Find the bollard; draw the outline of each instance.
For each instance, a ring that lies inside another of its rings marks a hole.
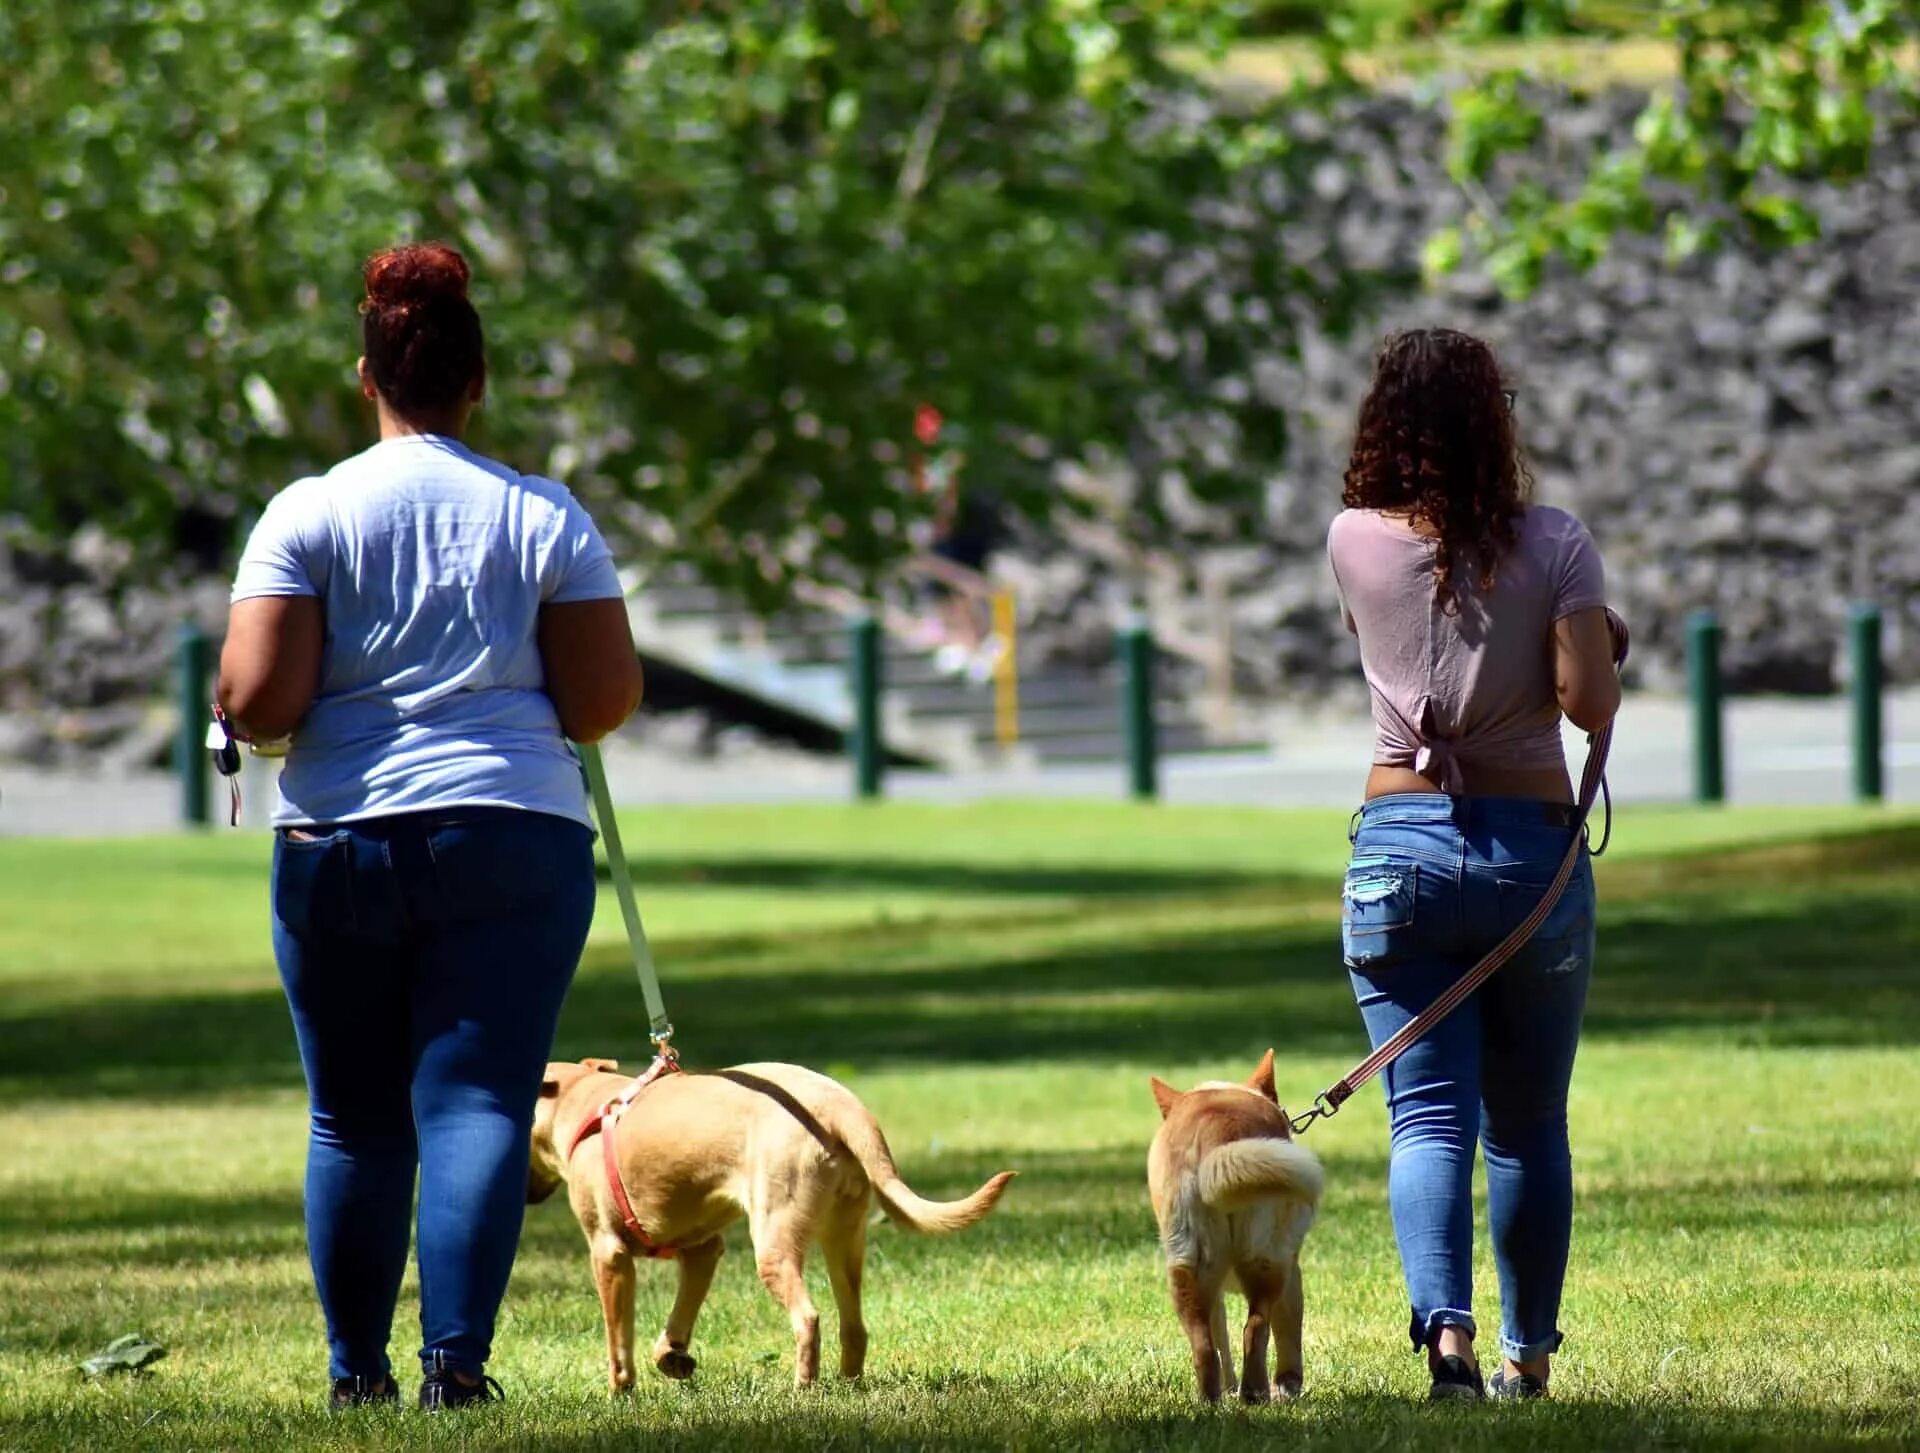
[[[1695,799],[1701,803],[1717,803],[1725,800],[1723,701],[1720,661],[1722,628],[1711,610],[1695,611],[1687,621],[1687,654],[1689,693],[1692,701]]]
[[[1146,624],[1134,621],[1119,631],[1119,645],[1125,673],[1123,699],[1131,794],[1136,800],[1153,801],[1158,795],[1157,731],[1154,710],[1154,642]]]
[[[1017,619],[1013,593],[1002,590],[992,596],[993,629],[1001,644],[1001,652],[993,669],[995,730],[996,743],[1003,753],[1012,749],[1019,741],[1019,695],[1017,653]]]
[[[854,761],[856,797],[869,800],[881,796],[884,746],[881,737],[881,698],[882,690],[881,637],[879,624],[871,615],[856,615],[849,623],[849,647],[850,687],[853,699],[853,723],[849,744]]]
[[[175,748],[175,765],[180,784],[182,821],[189,826],[206,826],[212,821],[209,800],[209,758],[205,745],[210,673],[210,644],[206,634],[192,624],[182,626],[178,640],[178,693],[179,725]]]
[[[1884,770],[1882,617],[1878,606],[1860,601],[1853,606],[1849,615],[1849,639],[1851,674],[1853,775],[1855,795],[1863,801],[1880,801],[1884,795]]]

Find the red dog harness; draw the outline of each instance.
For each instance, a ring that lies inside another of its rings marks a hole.
[[[564,1158],[568,1163],[583,1142],[597,1132],[602,1138],[604,1170],[612,1197],[626,1229],[640,1254],[653,1259],[671,1259],[677,1254],[675,1247],[658,1245],[637,1220],[618,1168],[614,1134],[621,1117],[640,1093],[663,1076],[680,1071],[677,1059],[669,1050],[657,1056],[647,1071],[632,1082],[622,1094],[606,1103],[597,1114],[585,1119],[575,1133]]]

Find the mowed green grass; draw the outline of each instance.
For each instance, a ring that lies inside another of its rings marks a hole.
[[[1343,815],[1031,805],[637,812],[624,825],[690,1062],[790,1058],[839,1075],[878,1113],[915,1188],[952,1196],[1002,1167],[1022,1173],[993,1218],[947,1242],[875,1229],[869,1265],[870,1374],[863,1386],[792,1390],[790,1335],[736,1235],[699,1328],[692,1384],[647,1377],[630,1402],[605,1398],[598,1311],[580,1238],[562,1202],[531,1209],[493,1363],[512,1401],[458,1417],[323,1414],[324,1352],[299,1221],[305,1099],[267,948],[264,836],[102,843],[0,841],[0,1449],[1026,1447],[1558,1448],[1920,1446],[1920,815],[1902,812],[1627,812],[1601,867],[1601,956],[1572,1103],[1579,1216],[1552,1404],[1426,1411],[1384,1198],[1385,1120],[1375,1088],[1309,1138],[1329,1169],[1324,1217],[1307,1244],[1306,1400],[1290,1408],[1208,1411],[1193,1404],[1185,1346],[1168,1308],[1144,1187],[1144,1151],[1157,1122],[1145,1079],[1242,1074],[1272,1044],[1284,1097],[1302,1104],[1364,1048],[1336,948]],[[608,895],[561,1031],[561,1053],[644,1057],[645,1018]],[[150,1374],[93,1386],[74,1370],[88,1351],[136,1329],[172,1349]],[[665,1312],[672,1270],[645,1267],[639,1297],[643,1340]],[[393,1351],[410,1370],[416,1304],[408,1284]],[[1498,1293],[1483,1253],[1479,1310],[1494,1325]]]

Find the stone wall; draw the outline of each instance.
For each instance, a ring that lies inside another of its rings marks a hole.
[[[1920,126],[1894,133],[1870,181],[1816,192],[1828,234],[1814,247],[1772,255],[1737,249],[1668,269],[1656,239],[1628,238],[1587,277],[1557,273],[1526,303],[1509,303],[1473,271],[1384,307],[1374,323],[1341,340],[1313,331],[1307,299],[1273,336],[1304,326],[1299,348],[1255,359],[1248,383],[1288,402],[1295,418],[1287,466],[1266,481],[1264,527],[1249,537],[1197,505],[1181,517],[1186,542],[1153,567],[1154,610],[1179,635],[1204,643],[1228,617],[1240,689],[1259,698],[1354,688],[1356,653],[1333,613],[1322,540],[1337,503],[1351,422],[1381,330],[1440,322],[1483,333],[1499,349],[1518,382],[1520,419],[1542,499],[1583,515],[1602,545],[1616,601],[1636,628],[1635,679],[1660,688],[1679,682],[1686,612],[1711,605],[1726,622],[1725,664],[1736,690],[1824,691],[1843,672],[1843,621],[1850,598],[1874,597],[1887,609],[1890,678],[1920,682]],[[139,761],[165,751],[166,717],[150,707],[167,692],[176,630],[188,618],[215,629],[224,617],[225,580],[191,576],[131,586],[123,553],[102,536],[84,532],[60,552],[0,550],[0,753],[54,759],[102,750]],[[1405,99],[1357,100],[1343,117],[1301,121],[1334,147],[1305,183],[1254,178],[1263,205],[1222,208],[1222,236],[1282,219],[1288,249],[1387,271],[1416,268],[1424,238],[1459,216],[1463,202],[1441,167],[1443,119]],[[1040,656],[1110,661],[1113,617],[1139,580],[1117,530],[1079,520],[1012,552],[1006,563],[1036,618],[1028,636]],[[1622,97],[1557,108],[1537,166],[1629,128],[1636,102]],[[1233,247],[1168,261],[1144,288],[1199,290],[1210,306],[1267,308],[1235,287]],[[1070,484],[1098,495],[1108,482],[1084,470]]]
[[[1725,667],[1737,691],[1829,691],[1844,672],[1844,619],[1851,598],[1875,598],[1887,611],[1889,676],[1920,681],[1920,125],[1893,133],[1870,181],[1811,190],[1827,222],[1823,241],[1795,252],[1738,249],[1669,268],[1657,238],[1626,237],[1593,273],[1556,272],[1530,300],[1512,304],[1474,270],[1383,308],[1375,324],[1342,341],[1308,331],[1296,357],[1269,358],[1261,381],[1297,407],[1289,460],[1267,483],[1264,530],[1249,539],[1193,510],[1187,545],[1162,565],[1156,613],[1170,613],[1193,639],[1214,636],[1225,599],[1242,689],[1286,695],[1354,680],[1356,653],[1335,619],[1323,548],[1373,350],[1385,329],[1427,323],[1463,327],[1492,341],[1518,382],[1520,423],[1542,501],[1570,508],[1588,521],[1608,563],[1611,593],[1635,626],[1635,679],[1664,688],[1681,680],[1686,613],[1712,606],[1726,623]],[[1424,238],[1462,213],[1461,197],[1442,169],[1442,118],[1405,101],[1375,97],[1340,120],[1350,157],[1323,163],[1293,202],[1289,246],[1332,246],[1370,265],[1416,267]],[[1079,525],[1076,549],[1030,540],[1009,565],[1037,602],[1040,646],[1063,654],[1108,652],[1114,602],[1129,593],[1118,532]],[[1536,166],[1630,127],[1637,101],[1620,97],[1557,110]]]

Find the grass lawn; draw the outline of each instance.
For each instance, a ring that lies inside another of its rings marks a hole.
[[[305,1099],[267,948],[263,836],[101,843],[0,841],[0,1449],[1031,1447],[1447,1446],[1524,1449],[1920,1446],[1920,814],[1628,811],[1601,871],[1601,958],[1573,1098],[1579,1219],[1552,1404],[1426,1411],[1384,1202],[1385,1125],[1377,1089],[1310,1135],[1330,1174],[1323,1220],[1307,1243],[1307,1399],[1293,1408],[1207,1411],[1192,1402],[1187,1353],[1167,1302],[1144,1189],[1144,1153],[1157,1121],[1145,1078],[1244,1074],[1271,1043],[1284,1096],[1301,1103],[1364,1048],[1337,954],[1338,814],[1030,805],[653,812],[625,822],[686,1054],[694,1065],[783,1057],[842,1076],[879,1115],[915,1188],[951,1196],[1003,1166],[1022,1172],[998,1214],[951,1242],[875,1230],[869,1264],[870,1375],[861,1388],[791,1389],[791,1338],[736,1235],[695,1338],[701,1369],[689,1386],[646,1376],[631,1402],[604,1397],[598,1310],[578,1232],[560,1201],[531,1210],[493,1364],[512,1401],[437,1421],[387,1411],[333,1420],[320,1411],[325,1357],[299,1223]],[[645,1016],[607,898],[560,1034],[564,1054],[644,1054]],[[137,1329],[171,1348],[149,1375],[90,1386],[75,1364],[117,1334]],[[639,1298],[643,1346],[663,1315],[672,1272],[644,1268]],[[412,1286],[403,1297],[395,1362],[411,1364]],[[1497,1291],[1483,1255],[1480,1312],[1493,1324]],[[831,1350],[832,1302],[815,1277]]]

